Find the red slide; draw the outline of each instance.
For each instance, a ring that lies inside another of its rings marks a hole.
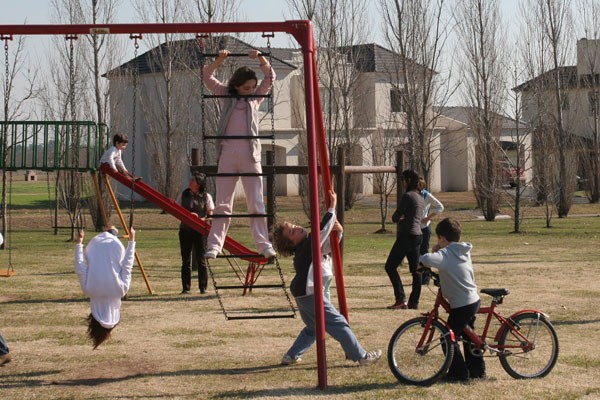
[[[180,206],[177,202],[164,196],[159,192],[140,180],[134,182],[128,177],[118,172],[113,171],[107,164],[102,164],[100,170],[127,187],[134,190],[138,194],[162,209],[193,229],[205,236],[209,233],[211,225],[195,216],[189,211]],[[237,255],[242,259],[260,264],[265,264],[268,260],[262,256],[256,257],[258,254],[240,243],[227,236],[224,243],[224,248],[231,253]],[[252,257],[243,257],[245,255]]]

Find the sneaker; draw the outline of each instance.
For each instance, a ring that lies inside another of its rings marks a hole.
[[[6,364],[10,363],[12,359],[12,357],[10,353],[7,353],[0,356],[0,366],[4,366]]]
[[[287,354],[285,354],[282,359],[281,362],[282,365],[289,365],[298,363],[302,361],[303,360],[299,357],[300,358],[294,358]]]
[[[215,249],[210,249],[205,252],[204,257],[210,259],[216,259],[217,257],[218,251]]]
[[[188,295],[190,294],[190,290],[182,290],[180,294],[184,295]]]
[[[267,247],[262,251],[262,255],[266,258],[271,258],[276,256],[276,253],[273,247]]]
[[[200,294],[206,294],[206,289],[204,288],[200,288]]]
[[[395,310],[402,309],[407,309],[408,307],[408,303],[407,305],[406,301],[402,301],[404,302],[397,302],[392,305],[388,306],[387,305],[387,309],[391,309]]]
[[[372,351],[366,353],[365,357],[358,361],[361,366],[367,366],[372,364],[378,361],[382,355],[382,351],[379,349]]]
[[[408,309],[410,309],[417,310],[418,308],[418,304],[414,303],[408,303],[408,306],[407,304]]]

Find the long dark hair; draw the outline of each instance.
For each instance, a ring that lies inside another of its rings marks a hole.
[[[229,94],[234,95],[238,95],[236,87],[240,86],[249,80],[253,80],[256,82],[258,82],[257,76],[255,71],[250,68],[246,66],[242,66],[236,70],[230,79],[227,85]]]
[[[417,190],[419,187],[419,178],[418,174],[414,171],[409,169],[402,171],[402,177],[403,179],[406,183],[406,189],[407,193],[408,191]]]
[[[104,327],[95,319],[91,313],[86,319],[88,323],[87,333],[89,338],[92,340],[93,348],[96,349],[97,347],[111,336],[112,328],[109,329]]]

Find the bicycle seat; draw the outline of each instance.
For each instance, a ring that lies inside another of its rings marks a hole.
[[[493,297],[500,297],[508,295],[510,292],[510,290],[506,288],[485,288],[480,290],[481,293],[487,294]]]

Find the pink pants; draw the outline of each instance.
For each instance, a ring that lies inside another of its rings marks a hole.
[[[236,182],[241,178],[246,198],[248,213],[253,214],[265,214],[265,208],[264,204],[262,176],[225,176],[216,178],[216,197],[214,214],[232,215]],[[246,143],[240,141],[240,145],[227,145],[222,148],[218,166],[218,173],[262,173],[261,162],[255,162]],[[214,249],[221,251],[232,218],[213,218],[211,229],[207,239],[207,250]],[[254,217],[250,219],[250,228],[259,253],[272,246],[269,240],[266,218]]]

